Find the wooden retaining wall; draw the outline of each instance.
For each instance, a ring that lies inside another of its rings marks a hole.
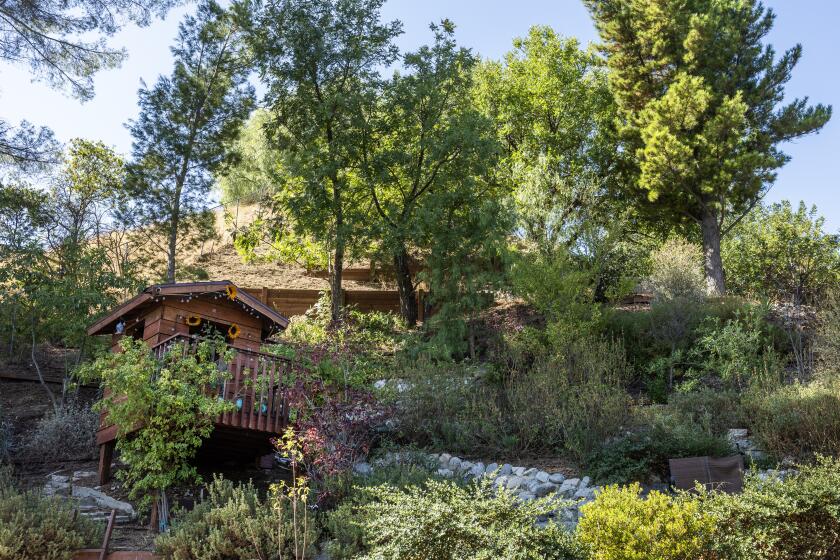
[[[264,288],[241,288],[277,310],[288,317],[302,315],[318,302],[321,294],[320,290],[294,289],[279,289],[263,287]],[[344,305],[353,306],[363,312],[377,311],[399,313],[400,309],[399,294],[394,290],[343,290]],[[423,304],[425,300],[425,292],[419,289],[417,293],[419,316],[419,320],[423,321]]]

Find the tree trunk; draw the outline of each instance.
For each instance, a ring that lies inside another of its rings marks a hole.
[[[168,244],[167,267],[167,282],[171,283],[175,283],[176,273],[176,256],[178,229],[180,217],[180,212],[179,203],[176,202],[171,219]],[[180,198],[180,192],[177,196]]]
[[[343,271],[344,250],[343,241],[336,248],[333,259],[333,267],[330,275],[331,295],[331,320],[333,324],[338,324],[341,320],[343,301],[342,279]]]
[[[406,324],[411,328],[415,327],[418,319],[418,310],[416,294],[413,281],[409,267],[409,257],[407,251],[403,245],[394,256],[394,263],[396,275],[396,279],[400,301],[400,312]]]
[[[342,317],[343,297],[342,285],[343,267],[345,247],[345,236],[343,219],[342,194],[342,187],[336,174],[331,177],[333,192],[333,211],[335,219],[335,248],[333,264],[333,268],[330,279],[331,287],[331,320],[332,324],[336,325],[340,322]]]
[[[706,209],[703,214],[701,223],[704,259],[704,268],[708,294],[712,296],[722,296],[726,293],[724,272],[721,255],[721,233],[717,215],[712,209]]]

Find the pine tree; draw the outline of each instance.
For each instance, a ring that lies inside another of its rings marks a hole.
[[[229,148],[254,105],[254,90],[247,82],[248,67],[237,29],[229,15],[213,1],[204,1],[199,7],[196,15],[187,17],[180,26],[177,42],[172,49],[176,64],[170,77],[159,77],[154,87],[141,89],[139,93],[140,117],[129,126],[134,139],[132,151],[133,161],[129,168],[129,181],[134,190],[131,205],[123,213],[123,217],[155,238],[166,238],[160,248],[167,256],[166,280],[173,283],[176,278],[176,257],[180,240],[201,221],[202,210],[206,210],[214,173],[236,160],[236,153]]]
[[[808,99],[796,99],[783,105],[785,85],[803,53],[799,44],[777,58],[773,47],[764,42],[776,17],[757,0],[586,0],[602,39],[610,71],[610,84],[618,103],[620,133],[628,154],[635,156],[633,188],[628,192],[648,219],[682,228],[699,226],[702,236],[706,276],[710,294],[724,294],[725,280],[720,251],[721,239],[763,196],[775,180],[777,170],[790,160],[779,144],[819,130],[831,117],[831,108],[823,105],[808,106]]]

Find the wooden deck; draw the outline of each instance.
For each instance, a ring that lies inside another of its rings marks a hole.
[[[208,392],[234,405],[232,411],[221,414],[214,422],[219,432],[230,437],[232,431],[240,433],[239,442],[247,447],[252,446],[257,451],[263,448],[271,435],[280,433],[287,426],[289,419],[288,387],[292,381],[296,366],[291,360],[262,352],[229,347],[234,352],[233,359],[227,363],[219,362],[219,369],[228,372],[228,378],[219,386],[207,388]],[[115,441],[117,437],[117,427],[108,423],[107,413],[103,412],[96,440],[100,448],[100,480],[107,480]],[[176,351],[192,353],[201,339],[195,336],[176,334],[154,346],[151,351],[160,359],[168,352]]]

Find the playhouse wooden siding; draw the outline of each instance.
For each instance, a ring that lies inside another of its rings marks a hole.
[[[243,290],[251,294],[287,317],[302,315],[318,302],[322,292],[318,290],[290,289],[277,289],[265,288],[243,288]],[[374,311],[400,313],[400,302],[398,292],[393,290],[343,290],[344,305],[355,306],[359,311],[366,312]],[[417,293],[418,307],[421,322],[423,319],[423,305],[426,295],[424,291],[418,289]]]
[[[152,347],[175,334],[189,334],[189,326],[185,323],[188,316],[199,316],[203,322],[210,321],[221,323],[229,326],[235,324],[240,327],[240,336],[231,342],[231,346],[247,350],[259,350],[262,325],[260,319],[243,312],[239,304],[223,299],[208,301],[197,299],[183,303],[177,296],[163,301],[160,306],[152,309],[145,317],[143,339]]]

